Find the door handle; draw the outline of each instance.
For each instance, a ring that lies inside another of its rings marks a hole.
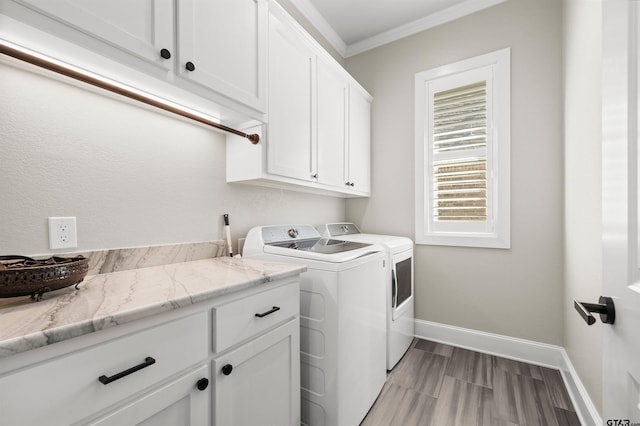
[[[593,325],[596,321],[595,317],[590,313],[594,312],[600,314],[601,321],[606,324],[614,324],[615,320],[615,306],[612,298],[600,296],[598,304],[579,302],[574,300],[574,306],[575,308],[588,325]]]
[[[392,307],[394,310],[397,306],[397,276],[395,266],[392,269]]]

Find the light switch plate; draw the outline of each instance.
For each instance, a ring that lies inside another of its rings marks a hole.
[[[73,248],[77,247],[77,238],[76,217],[48,217],[49,227],[49,248],[54,249]]]

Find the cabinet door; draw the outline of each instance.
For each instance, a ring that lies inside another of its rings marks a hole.
[[[269,118],[268,130],[267,167],[268,173],[309,181],[314,173],[312,153],[315,141],[314,130],[314,100],[313,87],[315,60],[315,55],[295,31],[273,15],[270,15],[269,28]]]
[[[362,193],[370,194],[370,167],[371,155],[370,151],[371,139],[371,106],[369,100],[357,91],[351,88],[349,94],[349,130],[348,153],[348,181],[353,190]]]
[[[348,84],[343,77],[332,68],[318,60],[317,73],[317,164],[317,182],[345,189],[346,180],[345,171],[346,128]]]
[[[128,0],[112,0],[108,1],[96,0],[14,0],[86,34],[106,42],[113,46],[167,69],[171,68],[171,62],[161,57],[160,51],[166,48],[172,55],[174,50],[173,33],[173,3],[168,0],[141,0],[132,2]]]
[[[183,76],[247,105],[261,112],[266,112],[266,75],[267,13],[266,0],[178,0],[178,29],[179,61],[178,68]],[[188,61],[195,67],[192,72],[185,68]]]
[[[192,372],[179,378],[120,408],[97,420],[79,423],[100,426],[116,426],[127,425],[150,426],[173,426],[177,425],[192,426],[206,426],[210,424],[210,415],[211,387],[209,383],[209,367],[205,365]]]
[[[213,361],[214,401],[214,426],[243,426],[268,425],[291,426],[300,424],[300,380],[299,347],[299,318],[291,321]]]

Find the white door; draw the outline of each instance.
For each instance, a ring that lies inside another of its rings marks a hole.
[[[640,422],[640,239],[638,234],[640,230],[639,161],[638,139],[639,133],[638,82],[640,81],[638,35],[640,22],[637,2],[632,0],[603,0],[603,247],[604,251],[603,270],[603,295],[613,298],[616,311],[615,324],[604,326],[604,359],[603,424],[627,425]]]

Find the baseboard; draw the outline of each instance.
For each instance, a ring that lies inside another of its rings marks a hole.
[[[557,369],[560,371],[579,418],[583,426],[602,426],[602,420],[588,394],[563,347],[469,329],[416,319],[415,324],[415,333],[416,337],[434,341],[529,363]]]

